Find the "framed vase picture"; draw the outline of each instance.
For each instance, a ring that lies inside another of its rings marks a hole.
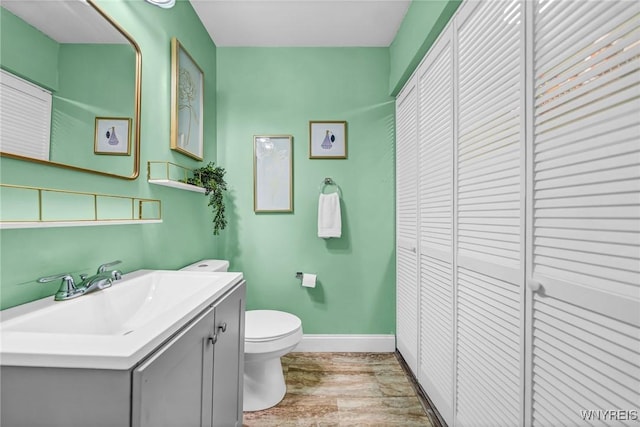
[[[119,118],[95,117],[94,153],[101,155],[121,155],[126,156],[130,155],[131,141],[131,118]]]
[[[347,159],[347,136],[346,121],[309,121],[309,159]]]
[[[292,143],[292,135],[268,135],[266,136],[254,136],[254,209],[255,213],[264,212],[293,212],[292,200],[293,180],[292,170],[293,166]]]
[[[176,38],[172,38],[171,43],[172,58],[171,71],[171,131],[170,148],[181,153],[198,160],[203,160],[203,120],[204,73],[194,60]]]

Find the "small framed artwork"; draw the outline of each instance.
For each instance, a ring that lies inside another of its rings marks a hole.
[[[309,121],[309,159],[347,159],[347,138],[346,121]]]
[[[254,136],[254,212],[293,212],[292,200],[293,180],[292,169],[293,165],[292,146],[292,135],[270,135],[266,136]]]
[[[96,117],[95,122],[94,153],[102,155],[130,155],[131,141],[131,118],[118,118]]]
[[[203,108],[204,86],[204,73],[194,60],[183,47],[176,38],[172,38],[171,43],[172,58],[171,71],[171,131],[170,148],[181,153],[198,160],[203,160]]]

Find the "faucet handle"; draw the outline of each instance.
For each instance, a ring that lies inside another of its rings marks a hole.
[[[47,283],[55,280],[62,279],[62,282],[59,289],[56,293],[54,299],[58,301],[69,299],[83,294],[85,290],[76,288],[74,280],[70,273],[63,273],[54,275],[42,277],[37,280],[38,283]]]
[[[106,271],[107,269],[108,268],[121,263],[123,261],[119,260],[117,260],[107,263],[103,264],[99,266],[97,272],[98,274]]]
[[[42,277],[38,279],[37,280],[38,283],[47,283],[55,280],[62,279],[64,283],[65,282],[69,282],[75,286],[74,280],[70,273],[59,273],[61,274],[57,274],[49,276]]]

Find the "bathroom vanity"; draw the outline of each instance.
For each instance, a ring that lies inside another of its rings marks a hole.
[[[157,427],[166,426],[242,426],[245,283],[240,273],[214,273],[141,270],[127,275],[111,288],[69,301],[54,302],[52,297],[1,312],[0,335],[1,426],[62,426],[66,427],[105,426]]]

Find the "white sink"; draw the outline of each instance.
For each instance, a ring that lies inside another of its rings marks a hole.
[[[0,312],[0,364],[8,366],[34,366],[112,369],[129,369],[192,318],[242,279],[242,273],[213,273],[182,271],[141,270],[125,275],[111,287],[70,300],[56,302],[50,297]]]

